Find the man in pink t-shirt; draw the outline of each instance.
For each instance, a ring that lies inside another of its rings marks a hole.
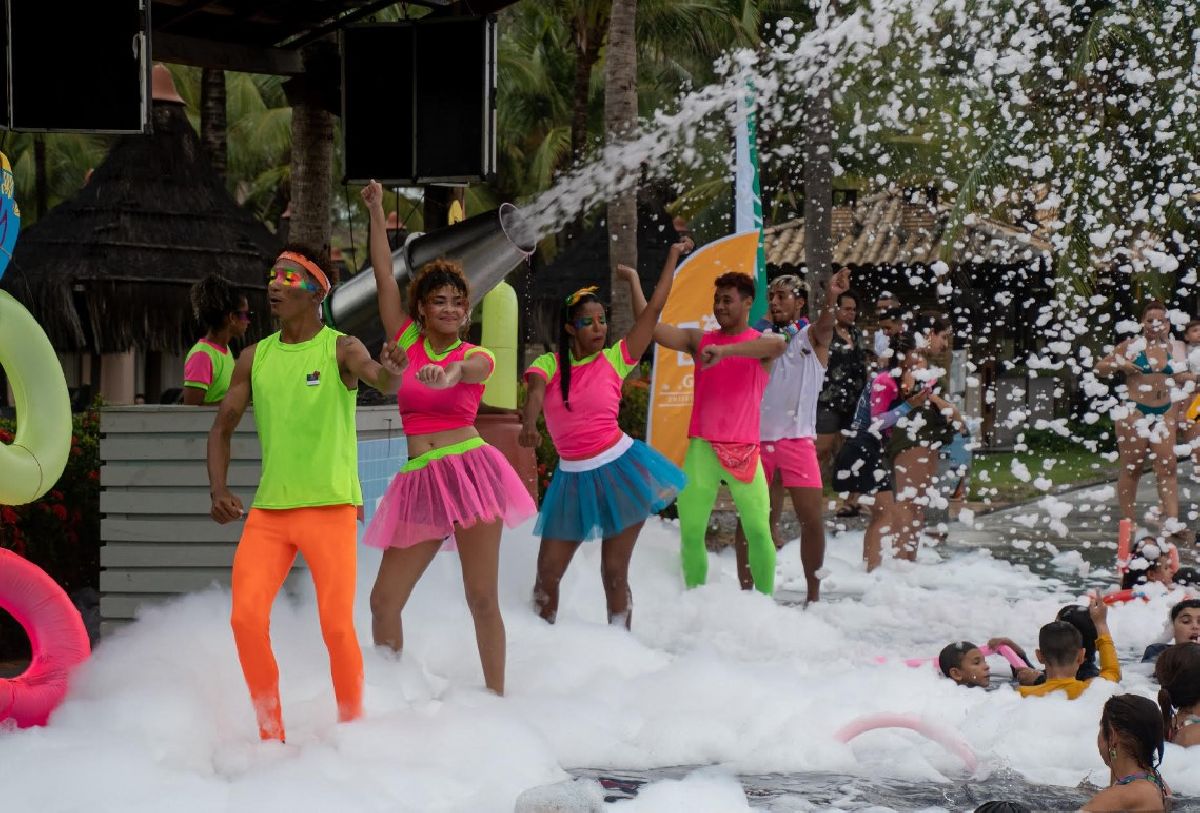
[[[760,404],[773,360],[782,355],[787,346],[781,337],[763,336],[748,323],[755,294],[755,281],[745,273],[729,272],[715,280],[713,314],[720,329],[711,331],[660,324],[655,330],[655,340],[665,348],[692,355],[697,362],[688,451],[683,464],[688,483],[677,499],[681,532],[681,557],[685,582],[689,588],[705,583],[707,574],[706,531],[719,486],[724,483],[730,491],[748,541],[750,566],[755,588],[769,596],[774,590],[775,548],[771,537],[769,492],[759,454],[760,432]]]

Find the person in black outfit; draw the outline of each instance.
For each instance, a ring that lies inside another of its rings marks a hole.
[[[868,376],[867,352],[864,347],[861,335],[855,324],[858,310],[858,294],[848,291],[838,297],[833,338],[830,348],[825,383],[818,400],[816,449],[822,472],[823,482],[832,482],[830,468],[843,441],[845,431],[850,428],[860,394],[866,384]],[[837,516],[857,516],[856,495],[851,494]]]

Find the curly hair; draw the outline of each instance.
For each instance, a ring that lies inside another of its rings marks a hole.
[[[190,289],[189,297],[195,319],[208,331],[217,331],[225,326],[228,316],[238,310],[241,302],[247,297],[228,280],[217,274],[211,274],[196,282]]]
[[[469,298],[469,286],[459,263],[445,258],[438,258],[422,265],[410,284],[408,295],[408,309],[410,318],[415,322],[420,322],[419,306],[433,291],[446,286],[454,288],[465,298]]]

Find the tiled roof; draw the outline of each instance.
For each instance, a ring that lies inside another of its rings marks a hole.
[[[929,265],[941,258],[951,210],[950,205],[931,205],[921,198],[914,199],[897,190],[874,193],[849,206],[835,206],[832,215],[833,251],[835,264],[853,266],[886,266]],[[977,216],[969,216],[957,235],[947,261],[951,266],[966,263],[1008,265],[1023,264],[1050,252],[1050,245],[1041,237],[1000,222]],[[764,229],[767,263],[777,266],[802,266],[805,262],[803,218]]]

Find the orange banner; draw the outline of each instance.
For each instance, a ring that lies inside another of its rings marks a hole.
[[[716,277],[735,270],[755,277],[759,232],[754,230],[728,236],[699,249],[676,269],[672,290],[661,317],[661,322],[683,328],[717,329],[718,325],[711,311]],[[687,433],[692,407],[694,361],[692,357],[656,345],[647,422],[647,441],[678,465],[682,465],[688,441]]]

